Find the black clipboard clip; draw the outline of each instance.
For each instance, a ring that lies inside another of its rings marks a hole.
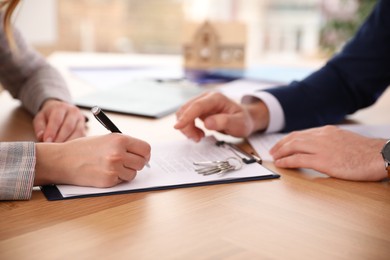
[[[261,157],[258,156],[253,154],[250,154],[238,147],[237,145],[223,141],[216,141],[216,145],[219,147],[224,147],[228,146],[229,149],[237,156],[242,159],[242,161],[246,164],[257,163],[262,164],[262,160]]]

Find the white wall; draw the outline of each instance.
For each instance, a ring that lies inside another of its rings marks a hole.
[[[14,22],[15,24],[21,32],[27,42],[34,45],[39,45],[43,46],[52,44],[56,42],[58,30],[57,29],[57,0],[24,0],[20,2],[20,5],[14,14]]]

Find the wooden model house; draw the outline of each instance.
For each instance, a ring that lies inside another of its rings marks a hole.
[[[183,50],[184,66],[186,70],[198,70],[231,69],[237,69],[242,70],[245,66],[245,60],[246,30],[244,25],[239,23],[213,23],[205,21],[202,25],[189,24],[186,28],[184,35],[184,43]]]

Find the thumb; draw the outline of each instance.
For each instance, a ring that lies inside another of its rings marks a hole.
[[[204,121],[204,125],[207,129],[211,130],[220,131],[225,131],[227,127],[227,122],[229,121],[227,117],[229,116],[225,114],[217,114],[219,115],[214,115],[207,117]]]
[[[33,122],[33,126],[36,136],[39,141],[41,141],[43,140],[43,136],[47,125],[45,116],[43,112],[40,112],[34,117]]]
[[[251,125],[244,119],[243,115],[237,114],[220,114],[214,115],[209,117],[204,120],[204,125],[208,130],[213,130],[237,137],[244,137],[248,136],[251,132]]]

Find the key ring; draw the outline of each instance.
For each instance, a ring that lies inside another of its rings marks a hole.
[[[234,170],[238,170],[242,168],[243,167],[243,163],[242,160],[241,160],[236,157],[230,157],[225,160],[230,164],[230,165],[235,166]],[[229,162],[233,162],[233,164],[231,163]]]
[[[196,172],[205,176],[213,174],[223,174],[230,171],[237,170],[241,169],[243,165],[243,161],[236,157],[228,157],[226,160],[222,161],[212,161],[194,162],[193,164],[196,166],[202,166],[200,167],[195,169]]]

